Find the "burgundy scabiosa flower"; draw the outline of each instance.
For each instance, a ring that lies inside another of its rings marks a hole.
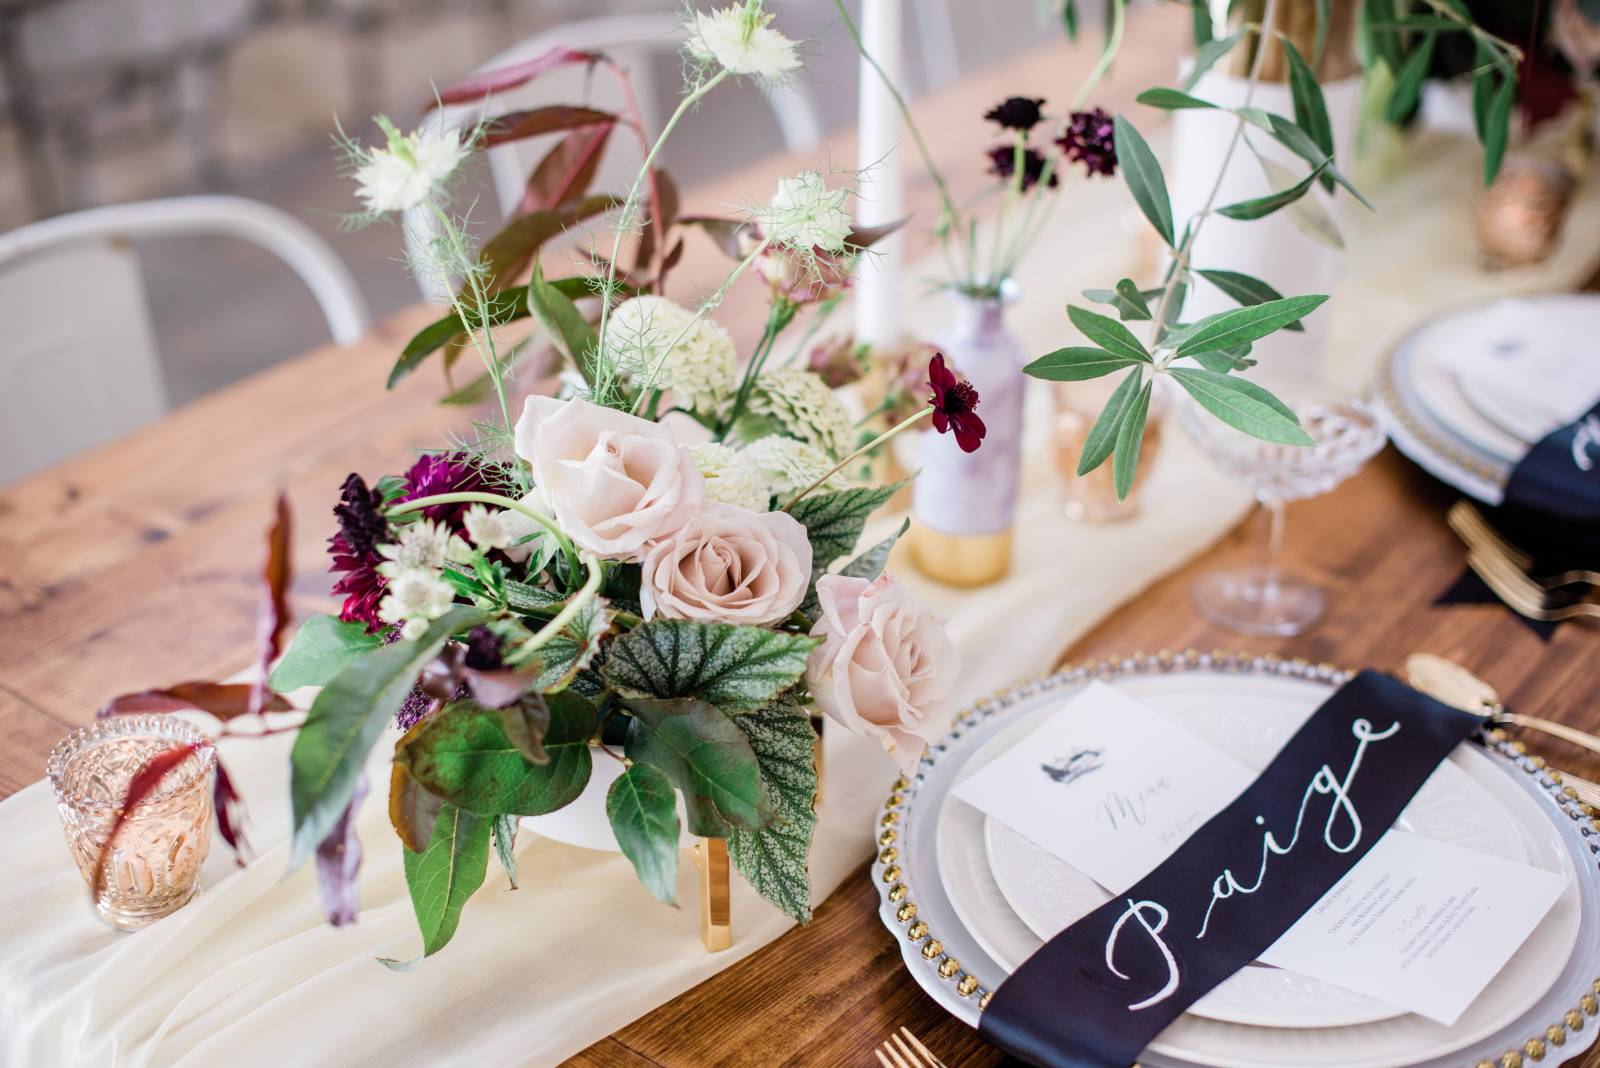
[[[329,541],[329,552],[332,559],[331,572],[343,575],[333,587],[333,592],[344,597],[339,617],[345,622],[365,622],[368,632],[375,632],[384,626],[377,613],[378,604],[383,595],[386,583],[376,568],[382,560],[376,546],[388,540],[388,525],[382,514],[383,498],[378,491],[369,489],[359,475],[352,473],[343,484],[339,504],[333,509],[340,529]]]
[[[964,452],[971,453],[978,449],[986,433],[986,427],[975,411],[979,403],[978,391],[969,381],[959,379],[946,365],[942,354],[936,353],[928,364],[928,381],[931,391],[930,403],[933,409],[932,422],[939,433],[954,433],[958,445]]]
[[[1112,116],[1102,109],[1096,108],[1072,113],[1067,128],[1058,142],[1069,160],[1083,163],[1087,174],[1110,176],[1115,173],[1117,159],[1114,136],[1114,124]]]
[[[1014,96],[1006,99],[985,114],[985,118],[1005,128],[1026,132],[1030,130],[1042,120],[1042,106],[1045,102],[1043,98],[1034,98]]]
[[[461,453],[430,453],[420,457],[405,474],[405,489],[396,499],[401,502],[446,493],[492,491],[502,488],[487,477],[481,467],[471,463]],[[470,505],[462,503],[432,505],[421,510],[423,515],[458,531],[461,518]]]
[[[1040,182],[1044,175],[1047,160],[1039,151],[1031,147],[1025,147],[1021,154],[1023,168],[1021,186],[1022,191],[1027,191]],[[1008,181],[1014,173],[1017,160],[1015,145],[997,145],[988,151],[991,162],[990,172]],[[1059,175],[1052,171],[1048,184],[1052,188],[1059,184]]]

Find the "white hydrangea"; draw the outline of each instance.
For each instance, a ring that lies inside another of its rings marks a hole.
[[[834,461],[815,447],[797,439],[779,435],[770,435],[751,444],[744,453],[757,470],[769,491],[781,498],[786,498],[812,485],[834,466]],[[847,483],[840,473],[834,473],[818,488],[824,490],[846,489]]]
[[[691,13],[685,25],[689,37],[685,47],[692,58],[702,63],[716,63],[731,73],[775,80],[799,67],[801,63],[795,43],[769,25],[774,15],[764,11],[762,3],[748,3],[709,12]]]
[[[427,202],[469,155],[469,150],[458,132],[438,122],[404,135],[384,116],[375,119],[387,136],[385,147],[358,151],[354,175],[358,195],[370,213],[377,215],[406,211]]]
[[[386,560],[376,568],[380,574],[392,580],[401,574],[415,571],[436,572],[443,567],[450,552],[450,532],[442,525],[432,520],[422,519],[401,528],[397,542],[378,546],[378,551]]]
[[[454,599],[454,588],[436,573],[422,570],[405,570],[391,577],[386,592],[378,607],[378,617],[385,622],[402,625],[401,636],[408,640],[415,640],[425,632],[428,621],[439,617],[447,611]]]
[[[814,171],[779,180],[777,191],[768,206],[758,214],[762,228],[776,243],[804,250],[818,249],[833,253],[843,252],[852,229],[852,219],[844,207],[851,192],[845,188],[830,190],[821,175]]]
[[[855,433],[851,415],[834,393],[818,375],[802,368],[787,366],[763,372],[751,397],[749,408],[756,413],[769,415],[776,419],[793,435],[839,460],[852,451]]]
[[[690,452],[697,467],[705,478],[705,490],[708,500],[732,505],[759,512],[767,511],[770,503],[771,491],[762,473],[743,452],[718,443],[706,443],[690,447]]]
[[[680,405],[702,412],[712,411],[732,394],[737,376],[737,350],[728,332],[706,316],[696,320],[694,313],[661,296],[645,295],[622,302],[608,315],[604,348],[629,374],[651,380],[654,387],[671,390]]]

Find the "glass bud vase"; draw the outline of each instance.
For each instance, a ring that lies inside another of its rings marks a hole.
[[[919,450],[920,471],[913,485],[911,555],[917,567],[932,578],[953,585],[976,586],[1003,578],[1010,566],[1014,521],[1019,492],[1026,353],[1019,341],[1007,329],[1002,315],[1011,295],[979,295],[952,290],[953,319],[936,341],[955,371],[975,385],[981,399],[977,411],[988,430],[980,448],[971,454],[961,451],[953,434],[924,433]]]

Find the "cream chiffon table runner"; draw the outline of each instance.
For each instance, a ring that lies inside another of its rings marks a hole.
[[[47,784],[36,783],[0,804],[0,834],[9,858],[0,886],[0,1065],[352,1066],[550,1064],[575,1053],[780,936],[792,923],[734,878],[732,950],[709,955],[699,945],[693,865],[683,858],[678,911],[654,903],[619,854],[583,850],[521,833],[516,851],[523,886],[513,893],[496,863],[447,949],[408,974],[388,972],[375,957],[410,958],[419,946],[395,840],[381,798],[368,799],[358,823],[365,850],[359,923],[337,930],[323,925],[309,866],[287,878],[287,736],[224,742],[221,752],[249,801],[255,863],[238,870],[219,843],[207,864],[201,896],[177,914],[134,936],[115,933],[97,923],[65,848]],[[964,703],[1022,676],[1049,670],[1061,651],[1109,613],[1216,541],[1247,512],[1248,495],[1224,479],[1180,436],[1169,436],[1149,476],[1139,517],[1113,526],[1076,525],[1062,518],[1046,444],[1048,398],[1041,388],[1030,398],[1027,460],[1013,576],[979,591],[942,589],[900,568],[899,577],[948,616],[964,662],[959,695]],[[1596,233],[1597,198],[1587,194],[1571,223],[1565,248],[1545,267],[1492,277],[1477,269],[1468,213],[1472,149],[1426,142],[1409,183],[1378,192],[1374,200],[1403,211],[1404,227],[1358,222],[1347,231],[1353,251],[1338,298],[1330,304],[1340,376],[1361,377],[1388,346],[1421,318],[1484,293],[1569,287],[1591,268],[1593,253],[1570,236]],[[1119,183],[1077,183],[1019,279],[1025,298],[1009,319],[1031,353],[1073,343],[1063,306],[1082,289],[1138,273],[1136,223]],[[871,815],[894,773],[871,743],[828,731],[827,785],[811,861],[814,898],[819,903],[870,855]],[[910,323],[942,322],[940,299],[921,297]],[[370,773],[385,783],[388,743],[379,744]]]

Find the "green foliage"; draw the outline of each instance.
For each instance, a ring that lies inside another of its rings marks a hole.
[[[453,703],[425,722],[397,748],[395,758],[425,789],[453,805],[489,817],[505,814],[540,815],[566,806],[581,793],[592,772],[589,744],[598,726],[597,712],[588,701],[573,694],[556,694],[542,700],[533,696],[503,709],[488,709],[468,700]]]
[[[1136,102],[1165,110],[1200,109],[1216,109],[1217,105],[1178,90],[1158,87],[1143,91],[1136,98]]]
[[[538,265],[527,289],[529,308],[553,343],[569,358],[586,383],[593,386],[596,380],[596,360],[598,356],[598,343],[593,329],[571,299],[558,288],[545,281]]]
[[[1516,86],[1515,79],[1509,76],[1502,79],[1490,99],[1483,131],[1483,180],[1485,185],[1492,184],[1500,168],[1510,135],[1510,119]]]
[[[1050,352],[1029,363],[1024,369],[1029,376],[1049,381],[1082,381],[1101,377],[1117,370],[1143,362],[1094,347],[1072,346]]]
[[[1302,180],[1291,186],[1268,195],[1217,208],[1219,215],[1238,220],[1251,220],[1267,216],[1300,199],[1323,172],[1324,167],[1319,166]]]
[[[1422,87],[1431,66],[1438,34],[1430,32],[1423,35],[1419,43],[1407,56],[1396,75],[1394,88],[1385,110],[1385,116],[1389,122],[1398,124],[1407,120],[1414,111],[1420,98]]]
[[[1114,487],[1119,499],[1125,499],[1132,487],[1153,387],[1153,383],[1145,383],[1118,428],[1113,457],[1113,475]]]
[[[1297,322],[1328,300],[1326,295],[1307,295],[1266,301],[1255,305],[1227,311],[1208,316],[1170,338],[1179,357],[1200,352],[1229,350],[1266,336],[1292,322]]]
[[[611,642],[602,675],[610,686],[623,696],[667,699],[696,697],[726,710],[740,711],[761,708],[803,676],[808,656],[818,641],[806,636],[756,627],[658,619],[641,625]]]
[[[839,571],[840,575],[871,580],[878,578],[883,572],[890,554],[898,539],[904,535],[911,525],[907,518],[893,534],[866,550],[843,566]]]
[[[530,688],[541,693],[554,693],[565,689],[579,673],[591,664],[599,652],[603,638],[610,632],[613,615],[605,598],[596,596],[583,605],[569,622],[541,647],[526,656],[512,656],[516,662],[537,665],[538,671]]]
[[[1085,297],[1096,302],[1109,304],[1116,308],[1121,321],[1148,321],[1153,317],[1146,298],[1159,294],[1160,290],[1141,291],[1129,278],[1119,280],[1114,290],[1093,289],[1084,291]]]
[[[1115,447],[1121,424],[1137,400],[1141,385],[1142,371],[1136,366],[1117,387],[1086,437],[1080,456],[1077,473],[1082,476],[1095,469],[1111,455]]]
[[[1214,39],[1199,45],[1196,49],[1194,64],[1181,86],[1182,90],[1186,93],[1191,90],[1216,62],[1233,49],[1249,30],[1242,28],[1224,38]]]
[[[301,625],[285,655],[269,676],[269,686],[274,692],[285,693],[304,687],[326,685],[346,666],[360,656],[382,645],[382,636],[367,633],[365,624],[358,622],[342,622],[336,616],[324,615],[310,618]]]
[[[793,504],[788,513],[805,526],[813,549],[813,576],[822,573],[835,560],[854,550],[866,522],[872,512],[892,498],[905,483],[897,483],[886,486],[853,488],[832,493],[810,495]]]
[[[635,763],[613,782],[606,799],[607,818],[623,853],[633,866],[639,879],[657,900],[675,906],[680,832],[673,784],[663,772],[648,764]]]
[[[1295,123],[1308,134],[1312,141],[1328,159],[1332,159],[1334,152],[1333,132],[1323,93],[1314,73],[1291,41],[1284,36],[1282,44],[1289,62],[1289,76]],[[1319,174],[1325,187],[1330,190],[1334,187],[1332,176]]]
[[[1267,441],[1290,445],[1306,446],[1316,444],[1305,432],[1292,412],[1268,391],[1246,380],[1207,369],[1174,368],[1170,373],[1175,380],[1202,406],[1225,423],[1243,432]]]
[[[484,882],[487,872],[491,820],[447,803],[440,811],[432,837],[425,852],[403,852],[403,868],[424,945],[422,957],[430,956],[442,949],[454,935],[467,900]]]
[[[1114,118],[1114,142],[1120,171],[1138,207],[1167,244],[1173,247],[1175,240],[1171,202],[1159,163],[1145,140],[1123,116],[1119,115]]]
[[[388,726],[424,666],[435,657],[450,637],[484,621],[489,614],[474,607],[453,606],[416,641],[402,641],[370,651],[347,665],[320,691],[297,735],[291,754],[291,796],[293,839],[291,870],[308,858],[344,812],[372,746]]]
[[[519,818],[512,814],[501,814],[492,819],[492,842],[498,859],[507,874],[510,888],[514,890],[519,888],[517,867],[514,850]]]
[[[764,795],[759,764],[747,738],[730,717],[704,701],[689,699],[665,701],[630,699],[623,702],[632,714],[624,751],[631,761],[648,765],[664,773],[684,795],[690,832],[705,837],[726,837],[731,826],[756,831],[769,824],[772,814]]]
[[[1241,305],[1246,307],[1283,299],[1282,294],[1265,282],[1243,273],[1229,270],[1197,269],[1197,273],[1218,287],[1222,292]],[[1295,332],[1303,332],[1305,327],[1297,320],[1284,325],[1283,329]]]
[[[799,922],[810,921],[809,853],[816,822],[815,804],[818,782],[814,750],[816,736],[808,715],[792,701],[782,701],[751,715],[738,717],[734,722],[747,738],[759,764],[766,798],[775,818],[768,827],[755,831],[734,828],[728,839],[729,856],[737,870],[762,896]]]
[[[1143,346],[1127,327],[1118,321],[1069,304],[1067,317],[1090,340],[1114,355],[1118,355],[1136,362],[1150,363],[1150,356]]]

